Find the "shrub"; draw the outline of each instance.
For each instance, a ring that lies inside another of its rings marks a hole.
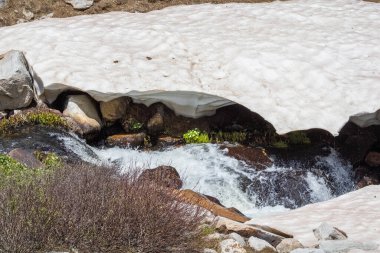
[[[65,119],[59,115],[48,111],[31,111],[24,113],[17,114],[12,116],[7,119],[0,120],[0,134],[10,133],[15,128],[25,125],[40,125],[54,127],[62,127],[66,128],[68,126]]]
[[[213,133],[212,136],[212,141],[216,142],[217,143],[224,142],[226,141],[232,143],[242,143],[246,141],[247,139],[247,133],[245,132],[224,132],[220,131],[216,133]]]
[[[34,154],[38,160],[42,162],[45,166],[45,168],[52,169],[62,166],[62,159],[56,154],[51,152],[47,152],[35,151]]]
[[[75,248],[82,252],[187,252],[197,248],[200,231],[197,229],[203,216],[200,210],[177,201],[177,196],[151,183],[137,181],[137,174],[133,172],[121,175],[115,168],[96,167],[92,165],[83,164],[75,166],[63,166],[41,176],[30,178],[28,183],[15,187],[12,177],[8,179],[6,184],[0,190],[0,252],[14,253],[41,252]]]
[[[210,141],[208,134],[204,132],[202,132],[198,129],[188,130],[184,135],[183,133],[183,138],[187,144],[194,143],[209,143]]]
[[[280,140],[280,141],[273,142],[272,145],[273,147],[278,148],[288,148],[288,144],[285,142]]]

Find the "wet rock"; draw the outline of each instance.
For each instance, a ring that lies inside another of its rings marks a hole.
[[[179,174],[175,168],[170,166],[160,166],[156,168],[144,170],[139,177],[139,180],[146,182],[152,182],[160,186],[176,189],[180,189],[182,187],[183,183],[181,179]]]
[[[178,191],[179,198],[183,201],[187,203],[199,206],[209,211],[214,215],[224,217],[229,219],[229,220],[241,222],[245,222],[249,220],[249,218],[232,211],[211,201],[201,194],[188,189],[186,189],[179,192]]]
[[[276,249],[274,247],[264,240],[251,236],[248,240],[248,243],[250,247],[255,251],[253,252],[262,253],[276,253]]]
[[[65,0],[66,3],[70,4],[75,8],[73,9],[80,10],[84,10],[89,8],[94,4],[94,0]]]
[[[181,138],[179,138],[168,136],[160,136],[157,140],[156,146],[158,147],[156,148],[165,148],[173,146],[175,146],[183,144],[183,142]]]
[[[354,249],[357,250],[362,250],[367,251],[371,250],[374,251],[378,249],[379,245],[376,244],[371,242],[361,242],[347,239],[345,240],[329,240],[321,241],[319,244],[319,248],[323,250],[327,253],[343,252],[347,252]]]
[[[246,245],[245,239],[243,237],[238,234],[234,232],[228,235],[229,239],[232,239],[238,242],[241,246],[245,247]]]
[[[133,133],[129,134],[120,134],[114,135],[107,137],[106,142],[107,145],[112,147],[116,146],[124,148],[129,147],[143,147],[145,142],[146,134],[144,133]]]
[[[372,167],[380,167],[380,152],[369,152],[366,157],[365,160],[366,164],[367,164]]]
[[[313,230],[313,232],[315,236],[318,240],[342,240],[347,239],[347,237],[346,233],[336,228],[325,222],[322,222],[319,227]]]
[[[272,162],[266,153],[264,149],[260,148],[248,147],[239,145],[239,146],[222,146],[222,148],[225,147],[227,150],[227,155],[231,156],[239,160],[241,160],[245,162],[249,165],[254,167],[258,170],[262,170],[272,165]]]
[[[249,237],[253,236],[261,239],[267,241],[271,245],[275,247],[286,237],[289,238],[293,236],[288,235],[278,230],[267,227],[259,227],[251,225],[238,222],[222,217],[217,218],[215,226],[218,231],[226,233],[230,233],[234,232],[244,237]]]
[[[22,52],[13,50],[8,52],[4,55],[0,55],[0,110],[12,110],[22,108],[29,106],[35,97],[33,89],[33,80],[29,72],[28,64]]]
[[[138,104],[130,103],[127,108],[126,114],[125,115],[121,120],[120,122],[125,132],[133,132],[141,130],[144,125],[146,125],[147,122],[150,118],[151,114],[150,109],[146,106],[142,104]]]
[[[124,117],[126,113],[128,104],[128,99],[125,97],[119,97],[121,98],[114,99],[110,101],[106,102],[100,102],[100,109],[103,119],[107,122],[114,122]]]
[[[71,95],[67,97],[67,99],[64,108],[63,115],[66,116],[71,117],[80,127],[82,129],[83,135],[88,136],[97,135],[100,131],[102,126],[102,122],[99,116],[95,102],[87,95]]]
[[[160,134],[164,129],[164,119],[161,113],[157,112],[150,118],[147,124],[147,129],[149,134],[156,135]]]
[[[277,245],[276,249],[278,253],[290,253],[292,250],[305,247],[297,240],[292,238],[285,238],[287,239],[283,239],[279,245]]]
[[[227,240],[223,240],[219,245],[221,250],[221,253],[246,253],[246,251],[243,246],[241,246],[239,242],[238,242],[233,239],[225,239]]]
[[[31,168],[42,168],[43,166],[43,164],[34,156],[33,151],[34,150],[29,150],[20,148],[16,148],[9,152],[8,155],[17,161],[25,165],[26,167]]]

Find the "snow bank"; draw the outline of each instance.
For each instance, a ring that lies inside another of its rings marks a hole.
[[[322,222],[326,222],[346,232],[349,239],[365,242],[373,242],[380,245],[380,214],[379,210],[380,204],[380,185],[375,186],[368,186],[359,190],[345,194],[337,198],[322,202],[305,206],[294,210],[288,211],[284,213],[262,217],[255,218],[248,222],[254,224],[267,225],[288,233],[292,234],[305,245],[311,246],[318,242],[317,241],[311,229],[317,228]]]
[[[258,113],[273,124],[279,133],[317,127],[336,133],[351,115],[362,112],[372,113],[380,108],[380,14],[380,5],[356,0],[296,0],[292,1],[255,4],[242,4],[178,6],[148,13],[125,13],[121,12],[61,19],[49,19],[8,27],[0,28],[0,52],[16,49],[25,51],[27,59],[34,69],[40,93],[45,92],[46,99],[52,102],[63,89],[70,87],[88,92],[97,100],[106,101],[127,94],[146,104],[162,101],[181,115],[196,117],[212,114],[215,109],[235,102],[243,105]],[[201,95],[200,92],[217,96]]]

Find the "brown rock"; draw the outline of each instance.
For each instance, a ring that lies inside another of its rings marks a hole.
[[[126,97],[120,97],[107,102],[100,102],[100,109],[103,119],[107,122],[113,122],[122,118],[123,118],[126,113],[128,104],[128,101]]]
[[[156,144],[158,148],[164,148],[178,145],[183,144],[183,143],[182,139],[174,137],[168,136],[160,136],[157,141],[157,144]]]
[[[107,145],[109,146],[128,147],[140,147],[144,146],[144,142],[146,137],[146,133],[137,133],[135,134],[120,134],[114,135],[107,137],[106,142]]]
[[[23,164],[27,167],[32,168],[41,168],[44,166],[43,165],[34,155],[32,150],[28,150],[20,148],[16,148],[9,152],[8,155],[17,161]]]
[[[240,146],[236,146],[226,147],[228,151],[227,154],[239,160],[241,160],[245,162],[249,165],[254,167],[258,170],[262,170],[272,165],[272,161],[270,159],[267,155],[264,149],[260,148],[248,147],[238,145]]]
[[[147,182],[152,182],[160,186],[176,189],[180,189],[182,187],[183,183],[180,177],[180,176],[175,168],[170,166],[160,166],[156,168],[144,170],[139,177],[139,180]]]
[[[304,246],[297,240],[293,238],[285,238],[277,245],[276,249],[278,253],[289,253],[293,250],[300,248],[304,248]]]
[[[199,206],[209,211],[215,215],[218,216],[225,217],[231,220],[241,222],[245,222],[249,220],[249,218],[243,215],[239,214],[213,202],[201,194],[188,189],[184,190],[182,190],[178,192],[176,192],[181,200],[187,203]]]
[[[163,131],[164,129],[164,120],[162,115],[160,114],[162,113],[157,112],[150,118],[147,124],[147,129],[149,134],[157,135]]]
[[[379,167],[380,165],[380,152],[369,152],[366,157],[365,160],[366,164],[367,164],[372,167]]]

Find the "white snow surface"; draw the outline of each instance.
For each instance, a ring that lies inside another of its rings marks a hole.
[[[312,246],[316,244],[317,240],[314,235],[312,230],[318,227],[322,222],[326,222],[331,225],[340,229],[347,233],[349,239],[354,241],[375,243],[380,246],[380,215],[379,209],[380,203],[380,185],[373,185],[346,194],[334,199],[323,202],[312,204],[293,210],[278,214],[255,218],[246,223],[265,225],[270,226],[291,234],[305,246]],[[380,248],[375,252],[380,252]]]
[[[351,116],[360,113],[372,113],[380,108],[380,4],[353,0],[293,0],[258,4],[241,4],[176,6],[148,13],[134,13],[118,12],[61,19],[48,19],[7,27],[0,28],[0,53],[13,49],[24,51],[27,59],[33,68],[38,92],[52,102],[60,92],[69,87],[85,91],[99,101],[107,101],[122,95],[129,95],[139,102],[147,104],[162,101],[179,114],[194,117],[212,114],[218,108],[235,102],[241,104],[258,113],[274,125],[279,133],[316,127],[325,129],[335,134]],[[374,121],[380,123],[380,119]]]

